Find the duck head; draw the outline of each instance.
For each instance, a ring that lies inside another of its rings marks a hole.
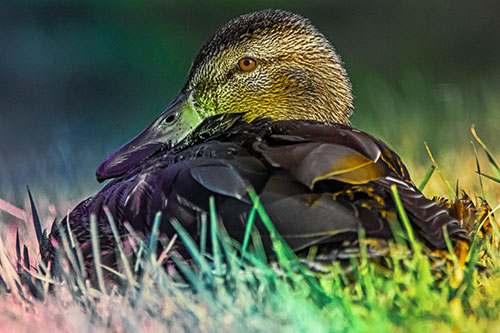
[[[140,134],[113,153],[98,169],[96,174],[98,181],[119,176],[129,170],[163,146],[173,146],[187,136],[202,122],[209,117],[226,113],[244,113],[243,118],[249,122],[259,117],[266,117],[277,120],[305,119],[348,124],[352,109],[352,97],[350,81],[339,57],[330,43],[309,21],[298,15],[280,10],[267,10],[241,16],[231,21],[212,36],[203,46],[194,60],[185,85],[174,100],[153,123]]]

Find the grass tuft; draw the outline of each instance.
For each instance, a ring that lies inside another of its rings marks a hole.
[[[101,255],[99,239],[99,235],[97,225],[96,216],[92,214],[90,217],[90,232],[92,251],[97,282],[99,288],[102,293],[106,295],[106,289],[104,281],[104,278],[102,270],[101,259]]]
[[[19,208],[0,200],[0,211],[16,212],[5,224],[5,237],[0,239],[0,330],[22,324],[25,330],[34,331],[42,327],[49,331],[195,331],[376,332],[383,331],[410,332],[433,331],[440,332],[499,331],[500,285],[500,250],[495,239],[500,239],[500,232],[493,215],[500,209],[499,205],[474,224],[469,253],[465,259],[452,253],[454,245],[443,229],[449,254],[441,258],[427,248],[415,236],[399,197],[397,188],[392,187],[392,193],[401,223],[395,218],[389,222],[396,239],[388,244],[390,253],[382,258],[370,258],[370,240],[363,229],[359,231],[359,253],[344,261],[325,264],[326,273],[319,274],[307,269],[276,229],[254,190],[248,189],[252,204],[241,245],[230,238],[217,214],[216,199],[210,198],[209,211],[202,219],[199,240],[188,233],[185,227],[175,220],[170,221],[177,234],[166,242],[159,235],[161,216],[156,214],[149,237],[138,235],[126,222],[119,226],[108,209],[104,208],[116,247],[117,267],[107,267],[101,256],[101,247],[108,245],[99,241],[99,233],[105,230],[92,215],[88,245],[76,243],[69,223],[57,226],[61,236],[55,267],[46,267],[40,258],[38,245],[44,223],[52,219],[46,198],[37,197],[38,211],[30,192],[26,207],[31,207],[34,223]],[[433,192],[439,182],[440,191],[449,192],[455,197],[458,191],[446,179],[429,151],[432,166],[421,171],[425,175],[419,188]],[[479,181],[475,173],[471,171],[473,180],[481,194],[495,198],[495,182]],[[487,158],[475,152],[471,159],[472,169],[484,174],[484,162]],[[93,253],[94,267],[85,267],[82,251],[88,256],[89,245]],[[263,245],[270,238],[274,248],[269,254],[265,252]],[[255,224],[258,218],[268,232],[261,234]],[[318,249],[311,249],[307,259],[313,262]],[[122,226],[128,230],[127,236],[120,236]],[[460,186],[473,184],[460,179]],[[484,232],[489,222],[492,232]],[[494,170],[489,158],[486,162]],[[441,177],[432,177],[436,171]],[[487,149],[480,144],[477,149]]]

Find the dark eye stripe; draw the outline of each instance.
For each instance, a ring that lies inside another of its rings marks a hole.
[[[237,67],[233,68],[232,68],[227,72],[225,77],[226,81],[230,80],[238,71],[239,73],[239,68],[235,68]]]

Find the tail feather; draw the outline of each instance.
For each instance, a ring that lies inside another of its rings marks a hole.
[[[389,176],[375,181],[375,183],[389,191],[392,185],[396,186],[403,205],[408,214],[411,221],[415,227],[419,229],[419,234],[428,242],[433,246],[440,249],[446,249],[446,244],[444,234],[444,229],[452,239],[467,239],[466,233],[461,227],[457,219],[448,214],[444,208],[434,201],[427,198],[412,184],[407,183],[403,181]]]

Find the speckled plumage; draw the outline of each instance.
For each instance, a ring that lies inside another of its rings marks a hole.
[[[247,119],[254,119],[259,116],[279,119],[310,119],[348,124],[352,108],[352,98],[350,82],[340,59],[333,47],[323,35],[305,19],[297,15],[282,11],[265,11],[244,15],[231,21],[206,42],[195,59],[183,91],[188,91],[198,86],[197,96],[201,103],[217,109],[217,113],[236,112],[247,112]],[[231,80],[238,71],[235,65],[238,59],[245,56],[256,59],[258,64],[255,71],[241,75],[239,80]],[[293,110],[293,118],[291,118],[289,110]]]
[[[89,239],[89,216],[95,213],[98,223],[104,264],[115,266],[114,242],[103,206],[108,208],[124,237],[128,232],[124,226],[126,221],[137,231],[147,235],[150,231],[155,214],[162,211],[161,233],[170,237],[175,233],[169,221],[175,217],[197,241],[200,236],[200,220],[208,210],[208,197],[213,196],[220,216],[229,234],[237,240],[242,240],[246,219],[252,205],[247,193],[250,186],[255,189],[276,227],[294,251],[302,251],[313,245],[326,247],[334,253],[327,258],[334,261],[356,239],[361,228],[366,230],[367,237],[383,240],[392,239],[389,220],[397,221],[397,216],[390,190],[391,184],[396,186],[418,237],[431,247],[445,250],[444,227],[453,239],[466,239],[465,233],[457,221],[436,203],[424,197],[413,184],[406,168],[397,155],[380,140],[348,126],[352,105],[351,87],[347,75],[331,44],[308,21],[297,15],[281,11],[263,11],[242,16],[230,22],[207,41],[195,59],[186,83],[177,98],[157,120],[140,135],[111,155],[97,171],[98,180],[114,178],[97,194],[79,204],[69,215],[69,224],[82,249],[87,265],[92,263]],[[246,56],[256,61],[255,69],[248,72],[238,70],[238,61]],[[262,234],[266,251],[271,252],[270,236],[258,220],[256,226]],[[55,224],[49,237],[51,244],[60,240],[59,230]],[[53,247],[43,255],[47,261],[53,258]],[[66,226],[66,218],[59,225]]]

